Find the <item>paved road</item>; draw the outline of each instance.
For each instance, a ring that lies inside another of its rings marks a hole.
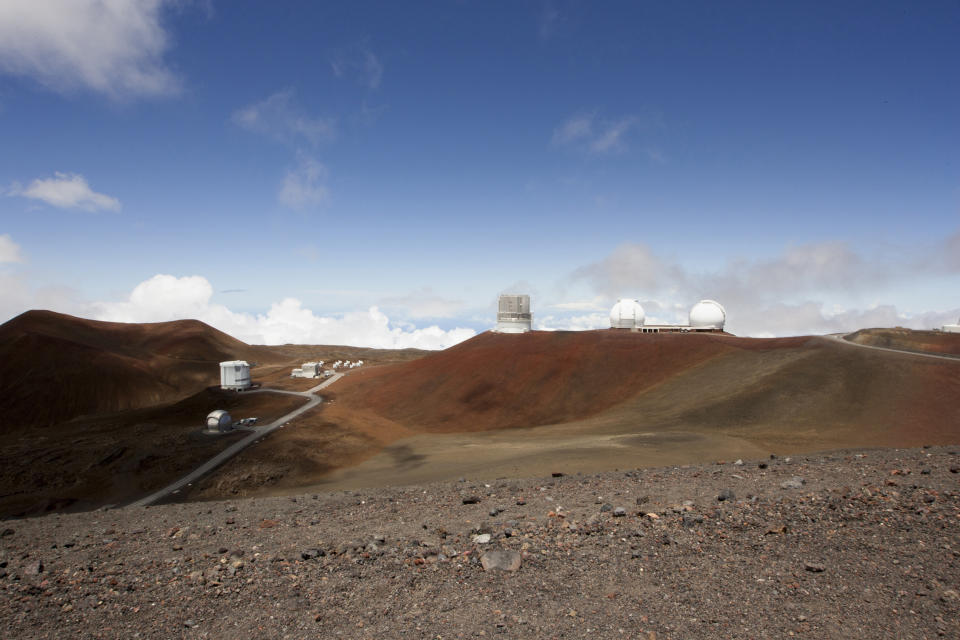
[[[266,426],[254,428],[252,433],[245,438],[235,443],[185,476],[158,491],[132,503],[132,506],[148,506],[208,474],[244,449],[273,431],[283,426],[291,420],[321,404],[323,399],[312,394],[327,387],[343,377],[344,373],[338,373],[323,382],[305,392],[301,392],[264,388],[251,391],[245,393],[276,393],[304,397],[308,401],[302,406],[274,421]]]
[[[925,353],[920,352],[903,350],[885,347],[881,347],[856,343],[846,339],[848,334],[830,334],[823,337],[838,341],[852,346],[889,352],[904,355],[945,360],[960,363],[960,357],[954,356]]]

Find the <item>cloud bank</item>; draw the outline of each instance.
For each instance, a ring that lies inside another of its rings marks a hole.
[[[382,348],[443,349],[476,335],[473,330],[465,328],[443,330],[436,326],[421,328],[395,326],[386,315],[375,306],[363,311],[350,312],[334,316],[320,316],[307,309],[296,298],[287,298],[272,304],[265,314],[237,313],[222,305],[212,303],[213,288],[210,282],[201,276],[176,277],[171,275],[158,274],[136,286],[126,301],[95,303],[91,305],[91,317],[101,320],[121,322],[152,322],[191,318],[197,319],[248,343],[272,345],[289,343],[310,344],[338,344]]]
[[[689,307],[702,298],[718,299],[728,311],[728,330],[739,335],[772,336],[831,333],[857,330],[866,327],[901,326],[918,329],[935,328],[952,321],[960,312],[958,308],[908,313],[891,304],[878,303],[864,309],[846,309],[828,305],[823,299],[832,296],[868,295],[878,287],[921,278],[960,272],[955,246],[960,243],[960,234],[954,234],[922,255],[918,252],[904,252],[896,265],[882,259],[868,259],[843,242],[827,242],[787,247],[778,257],[756,260],[735,260],[712,271],[701,273],[691,272],[678,262],[658,254],[644,244],[623,244],[599,261],[577,268],[569,275],[568,285],[583,284],[610,304],[618,297],[639,297],[647,312],[649,321],[684,323]],[[543,328],[560,329],[607,326],[604,314],[596,313],[575,315],[563,313],[562,305],[555,305],[553,314],[539,318]],[[945,299],[946,304],[955,304],[955,299]]]
[[[180,90],[180,82],[162,58],[169,45],[169,38],[161,22],[162,9],[171,2],[164,0],[3,0],[0,4],[0,71],[33,79],[54,91],[63,92],[85,89],[104,94],[114,99],[175,94]]]
[[[8,195],[38,200],[59,208],[72,209],[77,208],[92,212],[104,210],[109,211],[118,211],[122,208],[120,201],[113,197],[93,191],[82,175],[57,172],[53,177],[44,179],[35,179],[28,187],[23,188],[16,184],[8,190]]]

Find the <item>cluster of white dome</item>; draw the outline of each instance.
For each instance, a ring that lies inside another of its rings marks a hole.
[[[697,330],[724,330],[726,315],[724,308],[718,302],[711,300],[702,300],[693,306],[689,314],[689,321],[686,328]],[[646,318],[643,307],[637,300],[629,299],[619,299],[610,311],[610,327],[618,329],[636,329],[644,326]]]

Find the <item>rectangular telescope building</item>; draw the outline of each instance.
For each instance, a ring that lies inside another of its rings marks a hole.
[[[530,310],[530,296],[523,294],[503,294],[499,296],[496,331],[502,333],[522,333],[531,331],[532,323],[532,314]]]

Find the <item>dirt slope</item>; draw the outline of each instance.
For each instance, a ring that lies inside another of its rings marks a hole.
[[[742,465],[673,466],[597,474],[483,482],[469,473],[463,482],[273,498],[112,510],[3,522],[0,540],[0,614],[6,638],[216,638],[472,639],[707,640],[882,638],[960,638],[960,499],[957,448],[842,451],[812,456],[745,459]],[[484,559],[492,550],[520,560],[515,571],[483,570]]]
[[[960,441],[960,363],[867,349],[825,338],[745,339],[719,335],[648,335],[600,331],[564,334],[484,335],[438,354],[413,362],[352,374],[332,387],[322,414],[304,418],[295,429],[274,435],[256,448],[247,451],[196,487],[193,497],[278,494],[296,491],[297,487],[348,488],[429,482],[472,474],[489,479],[566,471],[591,472],[619,468],[743,458],[770,452],[785,454],[851,446],[916,446]],[[252,471],[264,482],[245,482]]]
[[[79,416],[151,406],[184,398],[218,382],[217,361],[236,358],[259,362],[276,362],[285,359],[268,348],[250,346],[201,322],[192,320],[144,324],[113,323],[93,321],[47,311],[29,311],[0,326],[0,406],[5,430],[53,424]]]
[[[419,431],[457,432],[543,425],[583,418],[601,412],[685,370],[732,350],[766,349],[803,344],[805,338],[761,341],[718,335],[642,334],[613,331],[537,332],[518,335],[486,333],[441,352],[411,362],[352,375],[337,386],[336,395],[348,408],[372,411]]]
[[[227,409],[235,419],[254,416],[267,424],[306,402],[303,398],[271,393],[236,393],[210,388],[172,404],[75,419],[49,428],[26,430],[0,438],[0,518],[53,511],[90,510],[102,505],[126,503],[160,488],[217,454],[236,440],[248,435],[246,431],[214,436],[203,432],[204,417],[213,409]]]

